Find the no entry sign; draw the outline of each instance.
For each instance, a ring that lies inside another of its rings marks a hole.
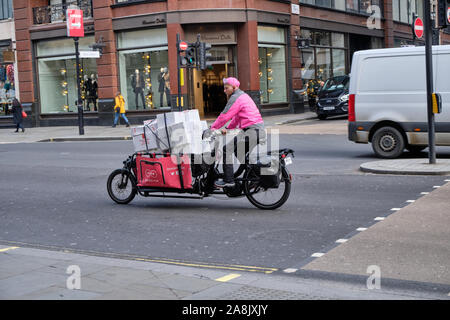
[[[424,24],[422,19],[420,18],[416,18],[414,22],[414,33],[416,37],[420,39],[423,37],[424,31]]]
[[[179,43],[179,48],[181,51],[185,51],[188,47],[188,44],[185,42],[183,41]]]
[[[447,10],[447,19],[449,26],[450,24],[450,7],[448,7]]]
[[[68,9],[66,13],[67,25],[67,36],[70,37],[84,37],[83,13],[83,11],[78,9],[77,9]]]

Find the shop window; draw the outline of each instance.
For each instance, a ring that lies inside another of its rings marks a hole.
[[[168,65],[167,30],[164,28],[160,28],[118,33],[120,90],[126,102],[125,107],[128,110],[150,110],[171,107],[170,88],[170,71]]]
[[[285,48],[281,46],[277,47],[269,47],[259,48],[260,83],[261,99],[261,103],[278,103],[287,102],[286,86],[285,55]]]
[[[77,83],[76,60],[74,56],[69,57],[47,58],[38,59],[40,96],[41,106],[41,113],[52,113],[77,112],[77,100],[78,96],[77,89]],[[97,111],[97,100],[98,96],[97,91],[98,86],[97,81],[97,67],[94,59],[80,59],[81,82],[81,95],[83,106],[85,111]]]
[[[65,40],[42,41],[37,44],[37,56],[38,78],[41,109],[41,114],[64,113],[78,112],[77,105],[78,93],[77,82],[76,61],[74,53],[74,43],[72,39],[63,39]],[[97,69],[96,59],[80,59],[80,71],[81,95],[83,107],[85,111],[97,111],[98,88]],[[95,42],[94,37],[85,37],[80,39],[79,47],[80,51],[86,51],[90,50],[89,45]]]
[[[258,61],[259,65],[260,87],[261,104],[278,103],[282,103],[287,102],[286,62],[285,29],[266,26],[258,26],[259,57]]]
[[[316,5],[314,6],[322,7],[351,12],[363,14],[369,14],[368,10],[370,6],[378,5],[381,9],[382,5],[381,0],[300,0],[300,3],[303,4]]]
[[[141,49],[122,51],[119,54],[120,82],[121,92],[126,102],[126,110],[144,110],[157,109],[171,106],[170,97],[170,74],[168,68],[168,52],[167,47],[163,48]]]
[[[301,28],[301,37],[304,38],[315,39],[310,48],[301,50],[302,66],[302,78],[304,86],[307,87],[309,83],[322,83],[330,77],[344,75],[348,74],[347,69],[347,59],[348,51],[346,47],[345,34],[325,31],[320,31]],[[324,45],[328,43],[330,45]]]

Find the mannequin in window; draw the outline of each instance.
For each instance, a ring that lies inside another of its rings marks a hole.
[[[167,68],[163,68],[163,66],[160,70],[160,74],[158,76],[159,87],[158,90],[160,94],[160,108],[164,107],[163,102],[164,94],[166,94],[166,99],[169,105],[170,105],[169,96],[167,95],[166,86],[166,82],[165,77],[167,72]]]
[[[140,95],[143,106],[143,109],[145,109],[145,105],[144,90],[145,82],[144,78],[140,73],[138,69],[136,69],[134,74],[132,76],[132,87],[135,94],[135,100],[136,110],[138,110],[139,109],[138,98]]]
[[[170,97],[170,83],[169,72],[167,67],[165,67],[164,70],[165,90],[164,88],[165,92],[167,101],[167,103],[169,107],[171,106]]]
[[[98,86],[95,75],[91,74],[90,78],[88,78],[85,82],[86,93],[87,107],[88,111],[90,111],[90,103],[92,102],[94,106],[94,111],[97,111],[97,103],[96,105],[97,97],[97,92]]]

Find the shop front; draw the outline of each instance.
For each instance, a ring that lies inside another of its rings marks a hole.
[[[10,115],[12,101],[16,96],[16,90],[14,72],[14,53],[11,48],[11,40],[1,41],[0,43],[0,116],[6,116]]]
[[[74,41],[71,39],[59,39],[61,40],[41,41],[37,42],[36,47],[36,62],[38,78],[38,87],[40,106],[39,113],[42,118],[66,114],[77,114],[77,95],[78,97],[76,63],[74,51]],[[97,110],[98,87],[97,83],[98,77],[96,60],[91,58],[87,59],[80,59],[81,95],[85,112],[94,114]],[[91,50],[88,46],[95,42],[93,35],[88,37],[80,38],[79,43],[80,51],[87,51]]]
[[[119,84],[120,90],[126,102],[126,111],[163,111],[170,110],[171,106],[170,74],[168,52],[167,28],[158,28],[156,29],[150,29],[134,31],[117,32],[118,70],[119,68]]]
[[[286,33],[285,28],[261,25],[258,28],[258,56],[260,87],[260,103],[262,107],[266,106],[284,104],[288,103],[288,91],[286,67],[286,63],[287,59],[286,54]]]

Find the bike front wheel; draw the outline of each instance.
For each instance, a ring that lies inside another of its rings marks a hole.
[[[291,182],[288,171],[283,167],[282,167],[279,173],[281,175],[279,187],[275,188],[265,188],[261,186],[261,176],[253,169],[247,170],[244,176],[244,181],[243,185],[245,194],[249,201],[255,206],[260,209],[269,210],[273,210],[280,207],[288,200],[291,189]]]
[[[107,181],[107,187],[108,193],[112,200],[119,204],[127,204],[133,200],[137,192],[136,185],[133,178],[129,172],[125,170],[121,169],[117,169],[111,173]]]

